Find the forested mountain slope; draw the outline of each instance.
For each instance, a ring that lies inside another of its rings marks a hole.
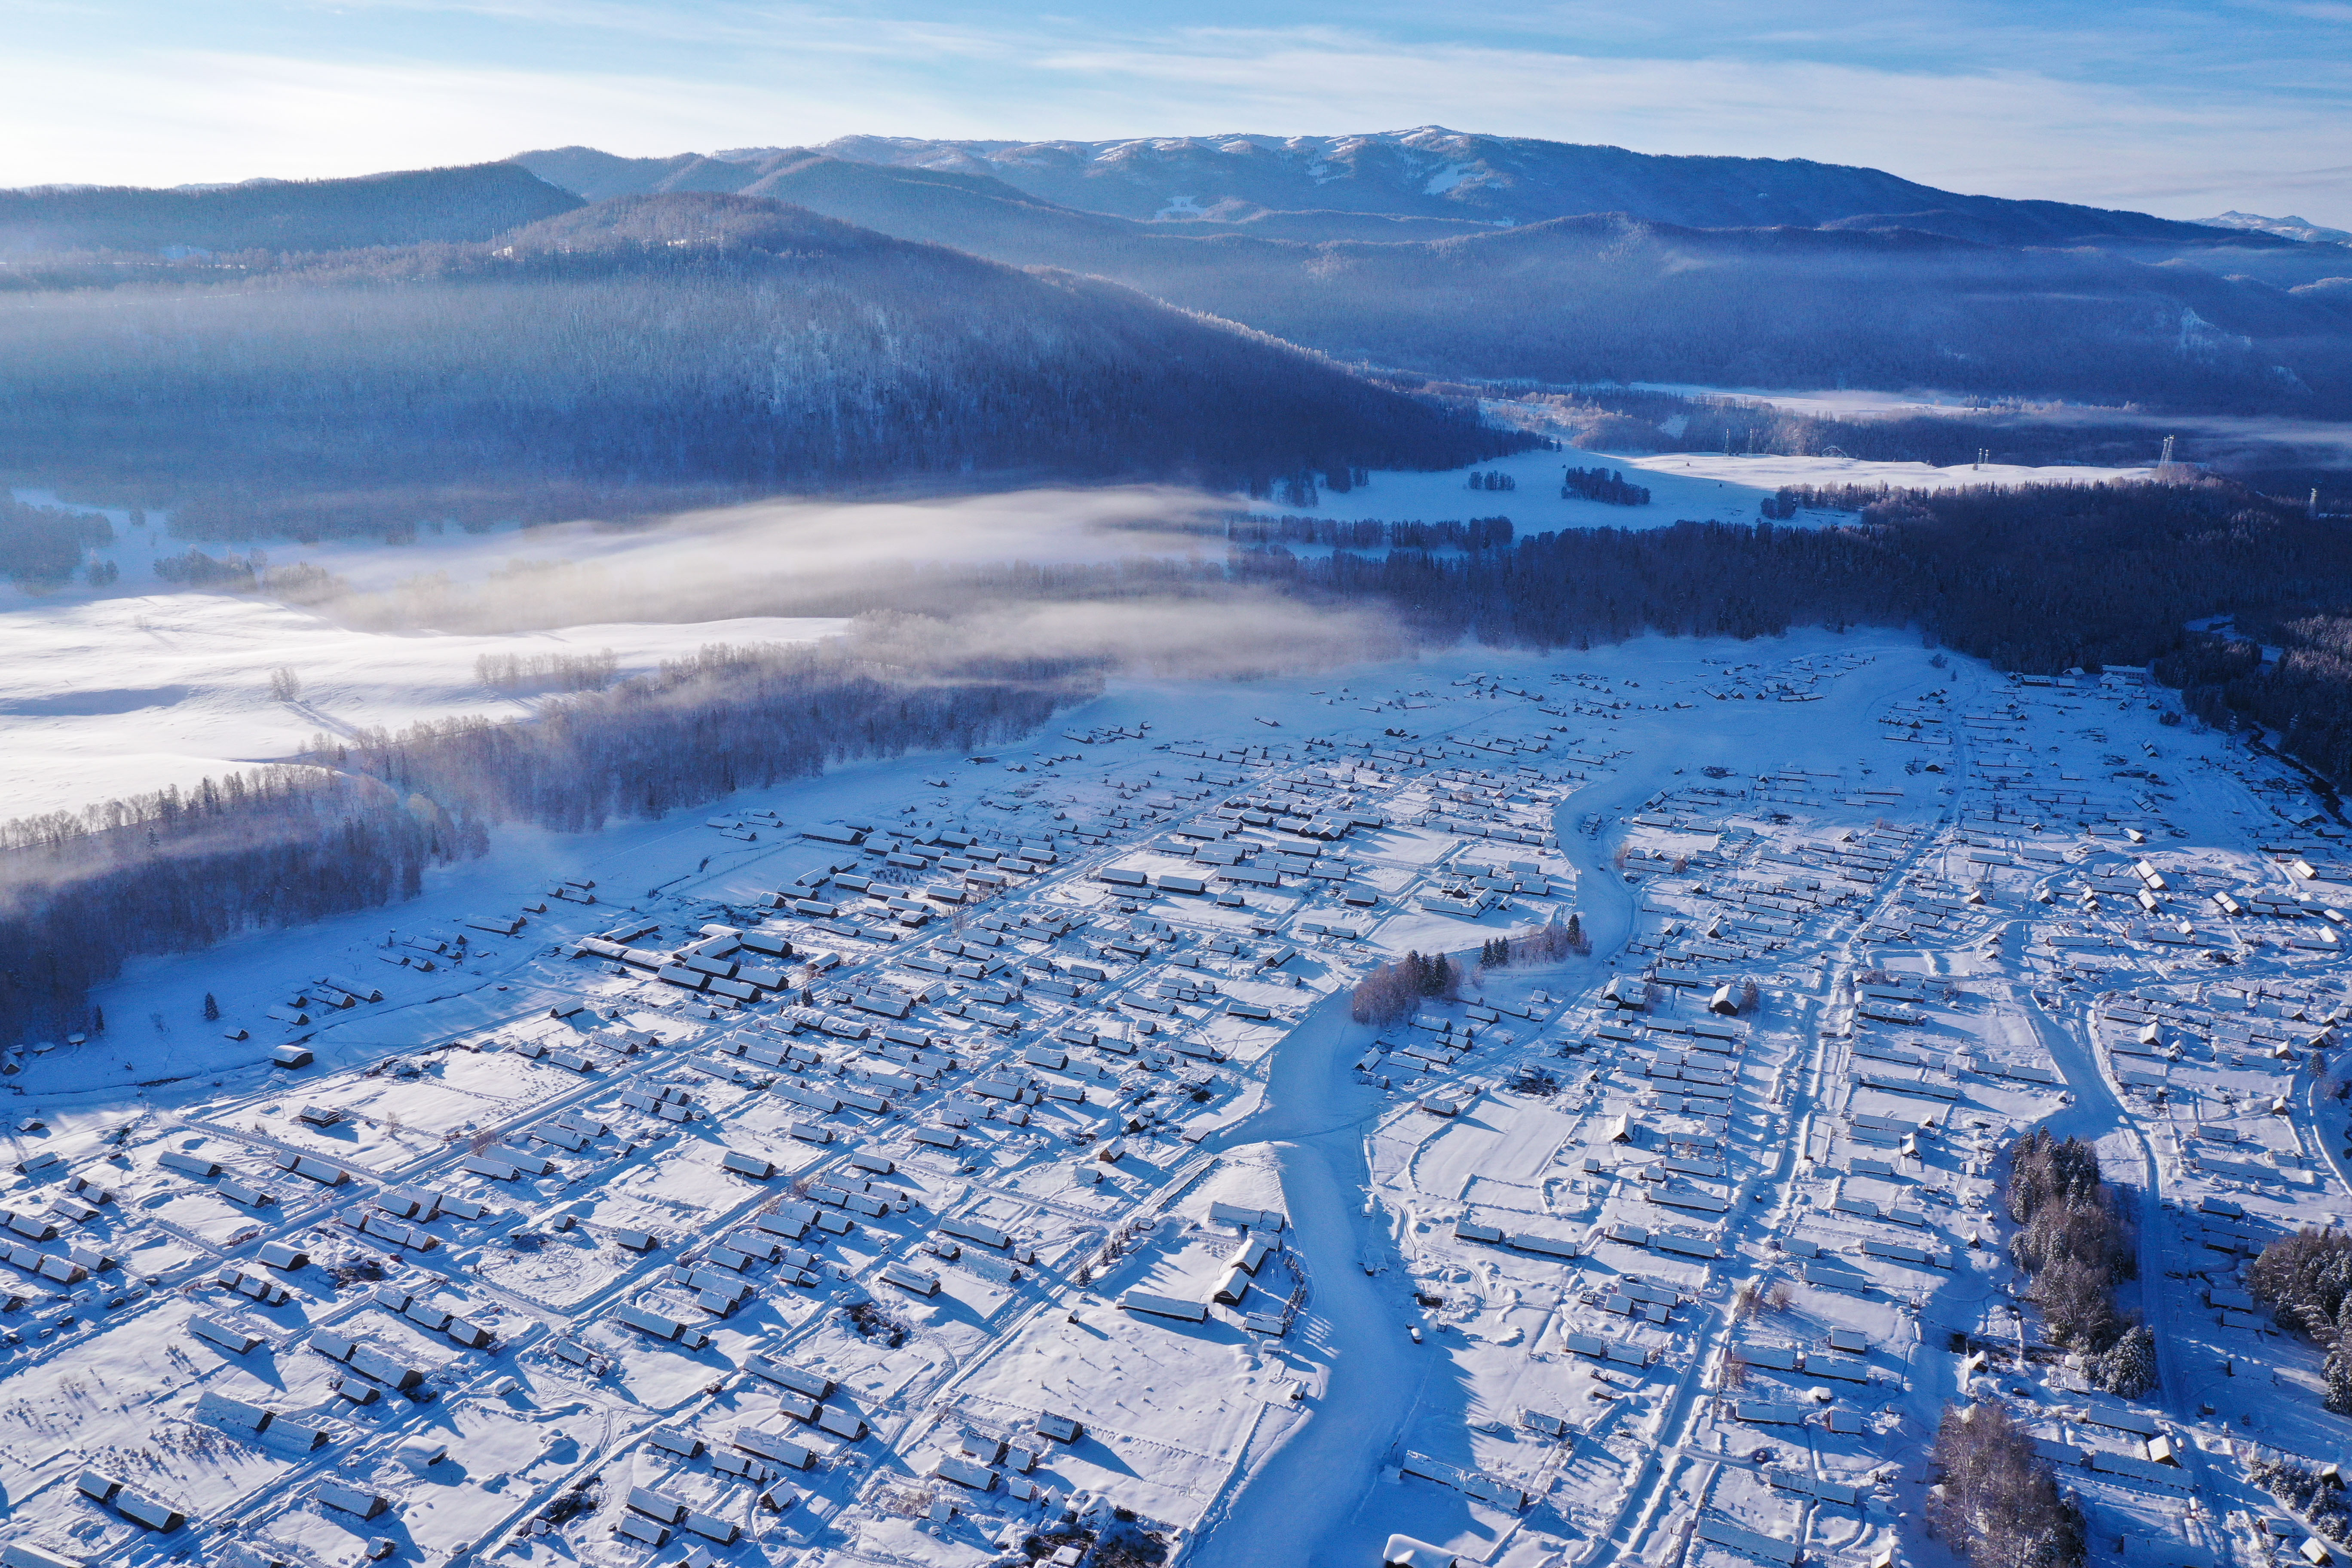
[[[1055,205],[983,174],[860,164],[803,152],[761,163],[756,190],[854,223],[1023,265],[1054,265],[1110,277],[1190,309],[1207,310],[1341,356],[1439,376],[1752,384],[1929,385],[1995,395],[2028,394],[2204,408],[2336,413],[2352,405],[2352,312],[2324,291],[2292,291],[2177,262],[2151,265],[2102,250],[1988,246],[1900,229],[1693,229],[1607,214],[1443,237],[1309,242],[1270,237],[1251,225],[1146,223]],[[682,180],[730,169],[709,160],[674,172]],[[1351,216],[1350,224],[1394,226],[1396,219]]]
[[[111,487],[181,505],[183,531],[264,533],[299,511],[314,530],[381,527],[432,499],[439,515],[580,506],[582,490],[742,492],[996,473],[1247,483],[1310,468],[1457,466],[1525,442],[1465,416],[1361,381],[1312,353],[1089,278],[1033,273],[870,232],[757,197],[678,195],[616,199],[519,229],[496,245],[415,247],[349,253],[213,281],[19,293],[0,321],[0,467]]]

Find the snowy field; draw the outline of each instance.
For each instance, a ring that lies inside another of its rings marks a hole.
[[[519,716],[531,711],[542,682],[509,689],[484,685],[476,668],[478,658],[614,655],[621,676],[637,675],[712,642],[803,642],[838,629],[837,621],[747,617],[717,622],[575,626],[517,636],[353,630],[315,612],[247,596],[182,592],[17,604],[0,613],[0,795],[10,816],[77,808],[98,800],[194,782],[298,752],[321,732],[339,735],[457,715]],[[293,669],[301,685],[291,701],[272,696],[272,671]]]
[[[1980,416],[1987,412],[1980,399],[1928,391],[1894,392],[1862,388],[1798,389],[1727,388],[1687,384],[1633,383],[1632,390],[1663,393],[1691,399],[1727,397],[1768,405],[1792,412],[1836,418],[1920,415]]]
[[[2316,1350],[2250,1309],[2239,1270],[2265,1237],[2352,1213],[2328,1057],[2347,991],[2334,897],[2340,828],[2269,761],[2182,723],[2133,678],[2029,685],[1884,633],[1739,643],[1655,640],[1553,658],[1481,650],[1250,685],[1131,681],[991,757],[911,756],[583,837],[512,833],[406,904],[134,967],[100,994],[107,1033],[9,1056],[13,1312],[0,1320],[0,1531],[63,1562],[359,1564],[380,1538],[399,1563],[982,1565],[1156,1544],[1180,1564],[1371,1563],[1397,1535],[1496,1568],[1924,1560],[1925,1447],[1948,1400],[2003,1400],[2063,1465],[2089,1517],[2093,1561],[2260,1562],[2302,1530],[2245,1476],[2258,1452],[2336,1458],[2352,1429],[2318,1406]],[[2123,1294],[2160,1335],[2162,1381],[2140,1401],[2096,1395],[2017,1303],[1992,1160],[2029,1125],[2089,1137],[2139,1219],[2143,1268]],[[1349,1018],[1355,983],[1407,950],[1453,954],[1460,985],[1381,1028]],[[1480,942],[1559,931],[1573,913],[1590,952],[1479,970]]]
[[[908,563],[1103,562],[1141,553],[1185,555],[1203,549],[1203,540],[1155,526],[1203,510],[1207,497],[1136,488],[1084,492],[1031,491],[929,503],[776,503],[694,514],[627,529],[590,523],[425,532],[405,546],[362,540],[260,546],[272,566],[311,566],[342,582],[342,595],[311,608],[267,596],[191,591],[156,577],[154,562],[198,548],[215,558],[245,555],[245,547],[167,538],[158,521],[134,525],[126,510],[105,511],[118,537],[92,556],[120,569],[114,584],[39,590],[0,584],[0,816],[23,816],[197,780],[298,753],[316,736],[464,715],[526,716],[550,686],[485,686],[477,659],[613,654],[624,679],[714,643],[802,642],[839,631],[841,622],[737,612]],[[274,698],[271,674],[283,667],[300,681],[295,701]],[[28,504],[57,504],[47,492],[16,491]]]
[[[1334,519],[1433,521],[1507,515],[1520,535],[1562,529],[1666,527],[1680,520],[1755,522],[1761,499],[1788,485],[1856,485],[1934,489],[1981,486],[2146,479],[2153,469],[1967,464],[1942,469],[1924,463],[1820,458],[1677,453],[1626,455],[1571,448],[1559,452],[1530,451],[1498,458],[1470,471],[1508,474],[1517,488],[1508,490],[1471,489],[1465,470],[1431,473],[1373,471],[1369,484],[1340,494],[1323,489],[1311,508],[1274,500],[1252,502],[1252,510],[1269,514],[1311,515]],[[1653,492],[1646,506],[1619,506],[1561,494],[1561,469],[1607,468]],[[1837,520],[1843,513],[1805,513],[1799,524]]]

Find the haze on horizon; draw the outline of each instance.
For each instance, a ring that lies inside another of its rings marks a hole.
[[[1436,123],[1492,134],[1617,144],[1652,153],[1786,157],[1874,166],[1946,189],[2203,217],[2231,207],[2352,226],[2352,164],[2343,148],[2352,6],[2327,0],[2234,0],[2200,8],[1980,0],[1931,8],[1914,0],[1863,11],[1807,0],[1759,11],[1714,0],[1498,7],[1477,13],[1380,3],[1333,15],[1298,3],[1192,5],[1181,26],[1132,0],[1045,17],[1003,7],[911,0],[883,14],[846,0],[776,4],[698,0],[384,0],[334,7],[288,0],[192,8],[144,0],[20,8],[0,75],[0,187],[62,182],[143,184],[331,176],[490,159],[575,142],[633,156],[818,142],[850,133],[1030,140],[1220,134],[1333,134]]]

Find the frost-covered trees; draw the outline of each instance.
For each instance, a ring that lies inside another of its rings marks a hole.
[[[2053,1468],[2036,1453],[2030,1436],[1999,1404],[1947,1407],[1936,1438],[1930,1460],[1939,1478],[1927,1503],[1928,1523],[1956,1552],[1981,1568],[2078,1568],[2086,1556],[2084,1519],[2079,1506],[2059,1490]]]
[[[524,655],[481,655],[476,659],[477,679],[486,687],[513,689],[530,688],[556,691],[594,690],[610,684],[618,675],[618,658],[607,647],[592,655],[548,654]]]
[[[2248,1270],[2248,1289],[2256,1299],[2272,1306],[2280,1324],[2326,1347],[2325,1404],[2330,1411],[2352,1415],[2352,1237],[2340,1231],[2306,1228],[2267,1246]]]
[[[2012,1258],[2032,1279],[2027,1295],[2042,1310],[2046,1333],[2053,1342],[2095,1355],[2114,1345],[2127,1327],[2112,1300],[2116,1282],[2136,1276],[2137,1267],[2129,1230],[2105,1185],[2094,1146],[2074,1138],[2055,1139],[2044,1129],[2035,1129],[2016,1144],[2004,1195],[2011,1215],[2021,1226],[2011,1241]]]
[[[1518,936],[1491,938],[1481,943],[1478,968],[1497,969],[1523,963],[1553,963],[1590,951],[1590,942],[1582,936],[1580,916],[1571,911],[1565,922],[1551,921],[1531,931]]]
[[[2317,1338],[2336,1324],[2347,1296],[2352,1294],[2352,1237],[2339,1230],[2305,1228],[2267,1245],[2247,1271],[2248,1290],[2259,1300],[2273,1306],[2282,1325]]]
[[[0,976],[0,1035],[14,1038],[74,1016],[89,985],[117,972],[130,954],[197,949],[242,931],[297,923],[414,894],[423,864],[463,852],[464,835],[438,837],[379,782],[307,768],[272,767],[68,813],[0,824],[0,948],[11,955]]]
[[[1375,970],[1356,986],[1351,997],[1351,1017],[1358,1022],[1383,1027],[1411,1015],[1424,998],[1452,995],[1459,982],[1459,973],[1444,954],[1425,956],[1413,950],[1403,958]]]
[[[2152,1331],[2143,1324],[2136,1324],[2123,1332],[2091,1365],[2092,1380],[2105,1391],[2126,1398],[2137,1398],[2153,1388],[2158,1381],[2156,1345]]]
[[[2352,1510],[2348,1510],[2343,1491],[2327,1484],[2312,1468],[2290,1458],[2269,1459],[2257,1458],[2247,1466],[2248,1478],[2289,1507],[2303,1514],[2316,1533],[2339,1542],[2352,1542]]]
[[[1357,984],[1351,995],[1350,1017],[1356,1022],[1383,1028],[1410,1015],[1420,1000],[1419,987],[1399,964],[1389,964],[1374,971]]]
[[[104,516],[26,505],[0,489],[0,575],[15,581],[46,584],[63,583],[81,564],[87,547],[111,542],[115,534]]]

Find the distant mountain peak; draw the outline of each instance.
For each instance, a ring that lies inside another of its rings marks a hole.
[[[2316,225],[2298,215],[2273,217],[2231,210],[2200,221],[2204,226],[2267,234],[2309,243],[2352,243],[2352,231]]]

